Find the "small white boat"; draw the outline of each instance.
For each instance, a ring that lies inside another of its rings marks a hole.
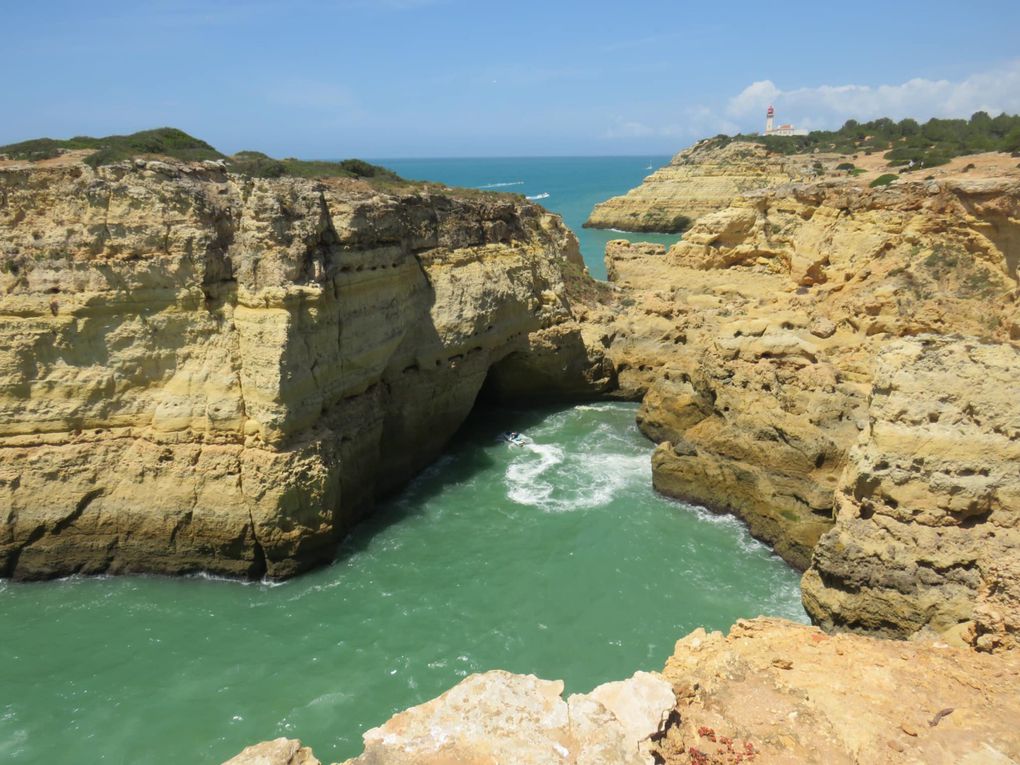
[[[508,431],[500,434],[499,439],[505,441],[508,445],[522,447],[531,442],[529,438],[520,433]]]

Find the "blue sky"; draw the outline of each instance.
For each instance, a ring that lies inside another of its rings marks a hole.
[[[838,127],[846,118],[968,116],[975,110],[1020,112],[1020,2],[903,1],[698,3],[655,1],[324,0],[144,1],[3,0],[5,78],[0,110],[0,144],[40,136],[102,135],[164,125],[178,126],[229,152],[254,148],[278,156],[322,157],[481,156],[672,153],[702,136],[760,128],[765,106],[774,101],[779,119],[807,127]]]

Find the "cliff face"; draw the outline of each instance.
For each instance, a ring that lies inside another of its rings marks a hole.
[[[139,161],[93,169],[76,162],[0,168],[0,260],[0,575],[31,579],[75,573],[207,570],[226,574],[288,576],[329,557],[334,543],[377,495],[392,490],[435,456],[470,409],[491,365],[551,333],[569,339],[576,332],[568,291],[589,283],[572,234],[540,208],[505,196],[440,194],[399,185],[384,192],[355,181],[259,180],[225,174],[220,166]],[[574,387],[597,390],[609,382],[592,379],[588,363]]]
[[[697,218],[724,208],[744,192],[804,178],[809,171],[812,162],[802,157],[788,158],[768,152],[762,143],[734,142],[720,148],[711,141],[702,141],[676,155],[670,163],[647,177],[641,185],[622,195],[597,204],[585,225],[596,228],[613,228],[627,231],[672,233],[682,231]]]
[[[653,479],[659,491],[737,514],[793,565],[811,569],[805,579],[805,604],[819,623],[905,637],[926,627],[990,648],[1009,647],[1016,635],[1018,543],[1014,537],[1020,487],[1013,426],[1020,410],[1010,397],[1020,328],[1016,276],[1020,211],[1020,182],[1010,178],[910,183],[875,191],[844,182],[789,186],[747,194],[727,209],[705,216],[667,253],[660,247],[613,242],[606,253],[610,274],[617,285],[618,315],[606,317],[609,351],[624,389],[644,397],[638,424],[659,445],[653,457]]]
[[[1020,348],[1010,344],[994,344],[925,335],[887,344],[877,356],[867,425],[853,449],[835,495],[835,528],[821,538],[803,582],[804,604],[817,622],[828,628],[850,628],[895,636],[909,635],[926,626],[938,632],[954,633],[983,650],[1015,649],[1020,631],[1020,411],[1015,399],[1016,380],[1020,378]]]

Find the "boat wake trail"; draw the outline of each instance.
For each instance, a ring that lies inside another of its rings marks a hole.
[[[521,185],[525,183],[524,181],[516,181],[512,182],[500,182],[482,185],[475,188],[482,189],[487,189],[507,187]]]

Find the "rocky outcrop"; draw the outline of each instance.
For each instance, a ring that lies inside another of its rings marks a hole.
[[[900,763],[1011,763],[1020,758],[1020,733],[1013,722],[1020,713],[1020,654],[992,657],[935,642],[896,642],[850,635],[827,635],[819,629],[768,619],[738,622],[727,636],[698,630],[677,643],[664,674],[673,685],[678,700],[674,722],[659,744],[659,762],[680,765],[728,765],[745,762],[834,765]]]
[[[644,433],[660,444],[653,457],[653,479],[659,491],[736,514],[793,565],[807,569],[819,538],[832,527],[835,490],[857,484],[843,472],[854,471],[858,440],[878,432],[868,423],[885,417],[872,394],[879,356],[892,344],[922,335],[1001,347],[1003,364],[1020,334],[1017,301],[1017,233],[1020,229],[1020,181],[1010,179],[950,180],[899,184],[875,191],[847,182],[794,185],[746,194],[727,209],[702,217],[671,250],[616,241],[607,248],[607,266],[616,287],[617,314],[602,316],[621,390],[644,400],[637,420]],[[903,588],[902,571],[875,589],[845,601],[846,615],[835,614],[837,590],[855,588],[867,575],[849,573],[868,553],[835,563],[846,548],[833,531],[826,564],[808,577],[829,576],[834,591],[809,603],[813,616],[824,623],[907,634],[929,623],[940,630],[973,618],[967,608],[948,608],[960,622],[937,617],[938,609],[920,607],[897,628],[875,622],[891,580]],[[918,506],[901,506],[898,514],[943,515],[970,494],[969,467],[960,463],[944,472],[928,494],[917,493]],[[936,383],[940,400],[977,394],[970,382],[990,373],[987,362],[958,346],[954,370]],[[970,608],[984,589],[1010,601],[1009,572],[979,575],[977,569],[930,573],[931,582],[963,580]],[[987,492],[973,500],[986,509],[993,494],[1007,504],[1020,477],[1011,468],[1006,446],[986,456],[996,464]],[[937,547],[954,521],[918,521],[911,534],[930,526],[930,538],[902,541],[916,561],[925,559],[924,545]],[[870,621],[850,614],[869,594],[875,598]],[[901,466],[895,480],[921,480],[925,469]],[[986,405],[1003,408],[1006,422],[1015,417],[1015,406],[1003,401]],[[869,478],[856,490],[863,500],[879,485]],[[996,439],[987,415],[974,432]],[[980,532],[967,527],[972,552],[980,543]],[[1013,526],[1012,516],[1000,511],[995,517],[1002,525]],[[961,432],[959,445],[979,443]],[[884,445],[870,452],[881,462]],[[919,585],[908,598],[919,597],[926,587]],[[874,525],[887,521],[876,511]]]
[[[320,761],[314,756],[310,748],[302,746],[300,741],[292,739],[279,738],[247,747],[239,754],[227,761],[222,765],[321,765]]]
[[[660,763],[666,765],[735,765],[739,763],[817,763],[823,765],[934,763],[1005,764],[1020,760],[1020,732],[1014,722],[1020,714],[1020,653],[995,657],[933,641],[898,642],[852,635],[829,635],[818,629],[771,618],[737,622],[728,635],[699,629],[679,641],[662,674],[638,673],[630,680],[602,685],[590,693],[562,699],[562,683],[497,671],[469,677],[441,697],[396,715],[384,725],[365,734],[365,752],[345,765],[536,763]],[[293,752],[304,752],[299,742],[282,739],[259,746],[284,753],[277,759],[243,759],[252,746],[228,765],[291,765]]]
[[[629,680],[604,684],[588,694],[574,694],[563,700],[563,682],[542,680],[530,675],[517,675],[497,670],[469,677],[438,698],[398,714],[382,726],[364,733],[365,752],[344,765],[423,765],[505,763],[544,765],[551,762],[599,765],[652,765],[651,739],[662,732],[675,701],[670,685],[659,676],[641,671]]]
[[[671,685],[656,673],[638,672],[629,680],[607,683],[586,694],[573,694],[563,699],[564,683],[496,670],[470,676],[440,697],[397,714],[383,725],[364,733],[365,752],[343,765],[425,765],[511,763],[518,765],[544,765],[555,762],[570,765],[652,765],[655,742],[663,733],[676,702]],[[284,759],[293,752],[310,752],[294,740],[280,739],[250,747],[223,765],[288,765],[318,760]],[[256,755],[278,752],[277,759],[255,759]]]
[[[576,345],[580,334],[569,290],[590,285],[572,234],[542,208],[505,195],[438,193],[433,188],[295,179],[258,180],[226,174],[220,165],[138,160],[94,169],[72,160],[41,166],[8,164],[0,175],[0,577],[37,578],[79,573],[206,570],[228,575],[285,577],[330,558],[334,544],[378,495],[393,490],[436,455],[467,414],[492,365],[515,377],[513,353],[544,342]],[[612,383],[589,371],[600,363],[584,352],[560,378],[565,389],[596,391]]]
[[[683,231],[697,218],[727,207],[742,193],[809,177],[813,170],[813,158],[789,157],[769,152],[764,145],[750,142],[732,142],[722,145],[714,138],[698,143],[676,155],[670,163],[648,176],[641,185],[622,195],[596,205],[584,226],[598,228],[612,228],[626,231],[673,233]]]
[[[908,636],[924,628],[956,635],[984,650],[1016,648],[1020,627],[1020,409],[1014,399],[1015,380],[1020,379],[1020,347],[921,335],[886,345],[876,360],[867,426],[852,451],[835,495],[835,527],[821,538],[803,582],[804,604],[816,621],[826,628],[855,629],[898,637]]]

